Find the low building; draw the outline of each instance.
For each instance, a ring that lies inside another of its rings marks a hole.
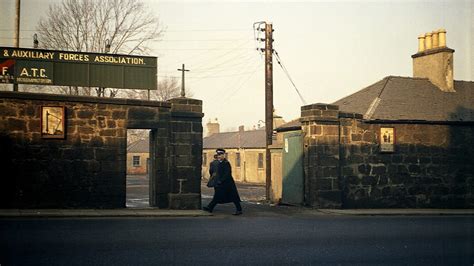
[[[232,132],[220,132],[220,126],[216,118],[214,121],[210,121],[206,124],[207,128],[207,134],[203,141],[203,154],[202,177],[206,179],[209,178],[209,164],[213,159],[215,153],[215,149],[220,148],[226,149],[227,157],[232,167],[232,173],[235,181],[257,184],[266,184],[266,138],[265,127],[261,127],[251,130],[244,130],[244,126],[240,126],[238,131]],[[276,128],[285,123],[282,117],[273,112],[273,128]],[[263,123],[263,121],[258,121]]]
[[[235,181],[240,182],[244,182],[258,184],[265,184],[266,175],[265,156],[265,149],[266,145],[264,129],[245,131],[243,126],[241,126],[238,131],[232,132],[215,133],[203,139],[203,155],[202,176],[207,179],[209,176],[209,164],[213,159],[213,157],[217,148],[224,148],[227,154],[227,158],[231,164],[232,168],[232,173]]]
[[[127,150],[127,175],[144,175],[148,174],[149,168],[149,139],[142,139],[132,143],[128,145]]]

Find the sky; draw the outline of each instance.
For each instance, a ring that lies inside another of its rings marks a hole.
[[[217,118],[222,131],[232,131],[243,125],[250,130],[265,118],[264,58],[256,49],[263,47],[263,43],[255,41],[254,22],[272,22],[274,30],[274,48],[306,103],[331,103],[366,87],[390,75],[412,77],[412,55],[418,51],[418,35],[442,28],[447,29],[447,47],[454,49],[454,80],[474,81],[474,0],[411,1],[403,0],[381,1],[240,1],[142,0],[158,17],[165,34],[150,45],[151,51],[150,55],[158,57],[158,78],[174,77],[181,78],[181,74],[177,69],[186,64],[186,89],[191,91],[192,97],[203,101],[203,125]],[[300,117],[300,107],[305,105],[274,57],[274,89],[274,109],[286,122]],[[32,38],[39,18],[45,15],[49,3],[56,3],[62,0],[22,0],[20,47],[32,47]],[[0,0],[0,46],[13,46],[14,0]]]

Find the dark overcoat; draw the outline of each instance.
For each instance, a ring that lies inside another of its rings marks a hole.
[[[239,202],[241,201],[234,181],[232,176],[232,172],[230,163],[225,159],[221,161],[217,161],[217,173],[218,183],[216,187],[215,186],[215,191],[213,200],[217,203],[228,203],[237,201]]]
[[[214,173],[218,174],[217,173],[217,169],[219,164],[219,161],[216,159],[215,159],[210,163],[209,172],[211,178]]]

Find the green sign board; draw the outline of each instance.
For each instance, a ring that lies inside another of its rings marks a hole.
[[[67,86],[97,87],[114,88],[143,89],[157,89],[157,57],[110,54],[104,54],[77,52],[48,50],[18,48],[4,47],[0,47],[0,82],[7,83],[33,84]]]

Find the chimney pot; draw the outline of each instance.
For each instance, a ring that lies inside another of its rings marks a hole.
[[[420,35],[418,38],[418,52],[423,52],[425,49],[425,37],[424,35]]]
[[[432,49],[432,33],[430,32],[431,33],[426,33],[425,36],[425,49],[427,50]]]
[[[433,31],[432,34],[432,44],[433,48],[438,48],[439,46],[439,32],[437,31]]]
[[[439,29],[438,31],[439,47],[446,47],[446,30],[444,29]]]

